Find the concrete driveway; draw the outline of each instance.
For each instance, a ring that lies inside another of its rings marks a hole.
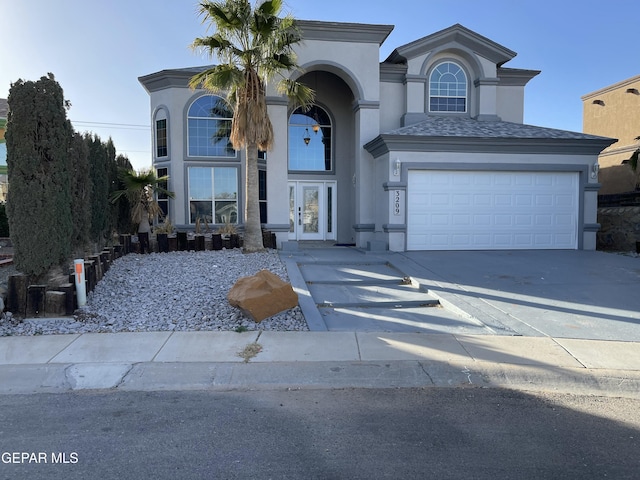
[[[434,333],[545,336],[569,338],[629,341],[640,341],[640,258],[594,251],[505,251],[370,253],[353,248],[338,247],[302,249],[297,252],[282,252],[283,259],[287,262],[294,286],[304,292],[301,304],[312,329],[363,331],[416,331]],[[415,288],[411,294],[406,292],[408,279]],[[435,298],[441,306],[434,308],[430,302]],[[392,286],[395,277],[397,287]]]

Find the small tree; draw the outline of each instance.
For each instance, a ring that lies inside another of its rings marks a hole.
[[[7,211],[14,250],[14,261],[17,269],[35,279],[47,273],[51,267],[64,263],[69,257],[73,229],[71,209],[70,165],[68,151],[73,129],[66,117],[67,104],[64,99],[63,90],[50,73],[36,82],[19,80],[11,85],[8,101],[9,109],[6,134],[8,177],[10,187],[7,199]]]
[[[115,218],[113,223],[117,232],[124,233],[132,233],[135,227],[132,222],[130,213],[131,207],[129,202],[126,196],[122,196],[116,201],[112,203],[113,214]],[[109,198],[111,198],[116,191],[125,189],[125,186],[120,177],[119,172],[122,170],[132,171],[133,167],[128,158],[124,155],[118,155],[113,166],[113,170],[110,171],[111,184]]]
[[[120,169],[120,179],[124,188],[113,193],[110,198],[112,203],[116,203],[120,199],[124,197],[129,201],[130,207],[131,220],[138,226],[137,233],[149,233],[151,229],[150,224],[156,215],[161,215],[162,211],[156,199],[156,194],[161,193],[173,198],[174,194],[163,187],[168,180],[168,176],[158,177],[157,178],[153,170],[143,170],[139,172],[125,169]]]

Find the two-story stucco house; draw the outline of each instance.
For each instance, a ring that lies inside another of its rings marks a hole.
[[[394,27],[383,25],[299,21],[304,40],[296,50],[301,71],[290,73],[316,90],[316,104],[308,111],[293,110],[285,98],[271,91],[268,98],[269,112],[275,131],[275,147],[260,160],[261,217],[266,229],[276,233],[279,247],[286,241],[327,240],[373,249],[407,250],[492,249],[595,249],[598,180],[596,163],[599,152],[611,143],[611,139],[523,124],[525,84],[540,72],[503,67],[516,53],[458,24],[395,49],[387,59],[380,64],[380,47]],[[168,174],[176,198],[159,200],[178,229],[193,228],[198,217],[212,224],[241,223],[244,204],[243,152],[232,151],[225,137],[232,113],[223,99],[187,86],[190,77],[204,67],[159,71],[138,79],[150,95],[153,136],[153,165],[159,174]]]

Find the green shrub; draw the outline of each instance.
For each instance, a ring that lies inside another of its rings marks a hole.
[[[14,263],[18,270],[36,279],[55,265],[63,264],[70,256],[73,228],[71,211],[70,162],[68,152],[73,130],[66,116],[66,105],[62,89],[50,73],[36,82],[19,80],[11,86],[8,98],[9,108],[6,134],[8,178],[10,187],[7,199],[7,213],[14,252]]]

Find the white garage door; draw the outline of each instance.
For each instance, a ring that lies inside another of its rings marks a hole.
[[[578,195],[579,182],[578,173],[568,172],[502,172],[480,171],[409,171],[407,195],[407,250],[549,249],[577,249],[578,212],[579,208]]]

